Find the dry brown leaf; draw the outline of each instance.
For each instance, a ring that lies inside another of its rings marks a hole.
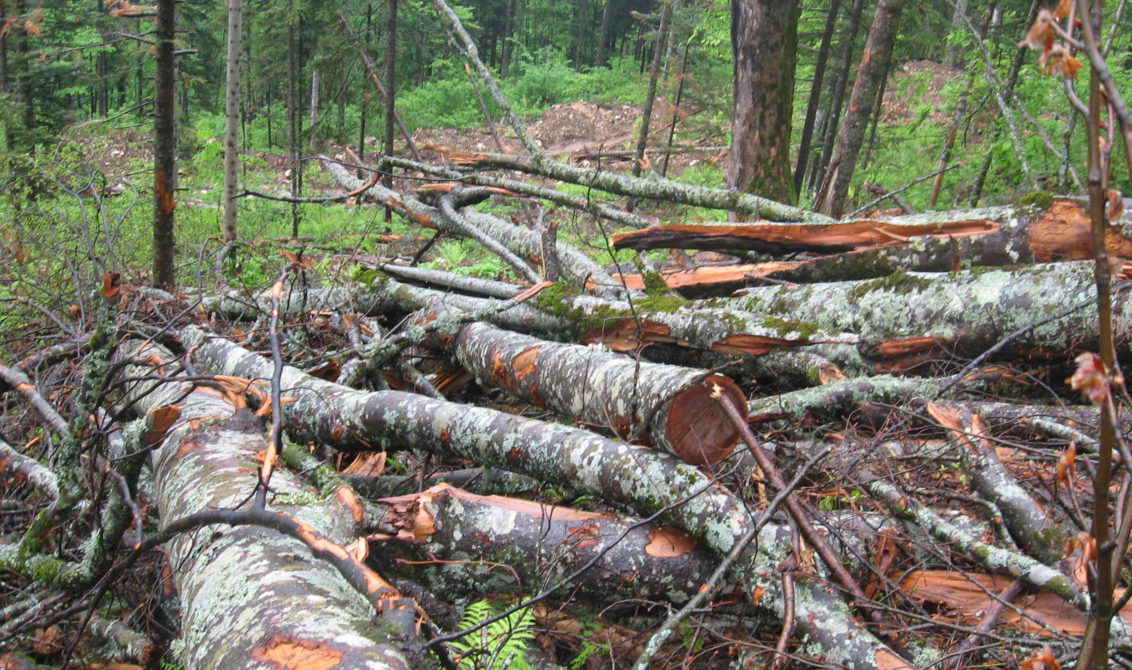
[[[379,452],[365,452],[358,454],[352,462],[341,473],[348,474],[370,477],[375,477],[381,475],[384,471],[387,455],[385,451]]]

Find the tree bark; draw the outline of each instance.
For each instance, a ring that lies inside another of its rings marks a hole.
[[[175,62],[174,49],[176,0],[157,0],[156,73],[154,119],[154,159],[153,280],[156,287],[171,290],[175,285],[174,246],[174,220],[176,173],[175,159],[176,145],[175,118]]]
[[[606,54],[608,48],[610,19],[613,5],[616,0],[604,0],[599,35],[595,59],[595,67],[607,67]]]
[[[825,78],[825,71],[831,48],[831,42],[839,14],[841,0],[830,0],[827,17],[815,65],[814,77],[807,106],[794,174],[794,193],[800,193],[803,186],[803,180],[810,157],[811,144]]]
[[[1096,347],[1098,332],[1096,306],[1086,304],[1060,318],[1051,318],[1080,303],[1094,285],[1088,262],[1079,261],[1006,269],[960,271],[946,274],[898,273],[881,279],[795,286],[762,287],[743,290],[743,297],[713,301],[709,304],[736,311],[797,319],[827,329],[855,333],[860,339],[859,348],[868,359],[897,359],[913,354],[946,351],[959,356],[977,356],[1010,335],[1012,339],[995,352],[999,355],[1029,359],[1057,356],[1086,347]],[[1132,333],[1132,307],[1123,293],[1114,306],[1116,331],[1122,340]]]
[[[649,84],[642,112],[642,117],[632,173],[635,178],[640,176],[645,157],[645,151],[647,146],[652,114],[652,110],[657,92],[658,81],[660,74],[661,64],[667,43],[672,7],[674,0],[666,0],[662,9],[657,39],[654,48],[653,60],[650,67]]]
[[[841,48],[835,79],[831,91],[831,97],[825,119],[825,127],[822,134],[821,152],[812,159],[809,183],[812,189],[822,182],[833,152],[840,126],[844,98],[852,68],[853,56],[861,23],[864,0],[854,0],[850,10],[846,32],[842,39]]]
[[[801,4],[796,0],[732,0],[731,27],[734,98],[731,145],[725,174],[727,186],[746,192],[755,193],[792,205],[797,199],[791,172],[790,148],[798,22]]]
[[[380,444],[409,444],[429,450],[443,449],[482,463],[490,463],[548,481],[567,484],[614,502],[629,503],[640,515],[648,515],[671,505],[665,517],[721,555],[730,552],[753,524],[742,501],[698,469],[666,455],[602,438],[586,431],[534,421],[481,408],[469,407],[391,391],[366,394],[313,378],[285,366],[281,383],[296,400],[281,406],[289,428],[300,439],[313,439],[340,447]],[[851,617],[841,598],[828,591],[822,580],[803,577],[795,581],[795,625],[815,645],[828,663],[839,663],[858,670],[910,670],[910,666]],[[790,550],[790,529],[784,526],[765,524],[745,556],[735,563],[735,572],[760,605],[781,617],[785,607],[778,571]],[[208,338],[202,331],[187,328],[180,333],[197,366],[210,372],[254,379],[271,375],[271,363],[226,341]]]
[[[818,211],[839,217],[844,209],[849,187],[868,125],[874,113],[880,113],[876,108],[877,91],[882,87],[884,74],[889,68],[900,18],[904,5],[904,0],[879,0],[873,22],[850,98],[848,110],[839,135],[837,145],[829,163],[829,170],[825,176],[815,207]]]
[[[590,424],[610,426],[621,439],[641,438],[688,463],[711,466],[729,456],[739,437],[712,393],[725,393],[741,404],[745,397],[732,380],[720,375],[708,375],[701,370],[649,363],[585,346],[553,343],[500,329],[485,323],[471,323],[461,327],[450,345],[457,361],[474,374],[481,383],[502,387],[518,396]],[[430,322],[436,315],[429,309],[419,319]]]
[[[228,0],[227,69],[227,80],[225,106],[225,127],[224,144],[225,148],[223,186],[223,234],[226,242],[231,242],[237,239],[237,169],[239,157],[238,136],[240,89],[240,67],[242,20],[242,0]]]
[[[443,484],[419,493],[381,500],[388,510],[381,521],[397,527],[397,537],[378,536],[375,549],[386,554],[392,541],[404,545],[397,553],[408,553],[420,567],[409,567],[414,578],[418,575],[444,593],[536,593],[548,584],[563,583],[559,596],[578,595],[606,605],[614,599],[631,597],[685,603],[696,594],[713,567],[716,559],[695,539],[677,528],[646,523],[605,512],[588,512],[521,499],[477,495]],[[574,580],[568,577],[591,561],[597,561]],[[499,563],[507,564],[512,570],[496,570]]]

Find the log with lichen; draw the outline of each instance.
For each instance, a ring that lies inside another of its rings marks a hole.
[[[624,438],[638,437],[692,464],[711,465],[727,457],[740,436],[727,419],[715,394],[726,393],[739,405],[746,397],[728,377],[696,369],[644,362],[597,347],[549,342],[482,323],[470,323],[462,326],[453,338],[440,338],[440,344],[450,346],[453,356],[483,384],[505,388],[517,396],[595,426],[606,426]],[[428,321],[434,315],[426,314],[418,318]]]
[[[987,266],[1006,266],[1092,259],[1089,217],[1080,206],[1070,201],[1056,201],[1047,209],[1000,207],[899,217],[887,220],[818,225],[778,224],[687,225],[637,231],[614,237],[615,246],[634,248],[665,246],[723,249],[752,249],[780,254],[800,251],[818,255],[806,258],[755,263],[661,270],[660,276],[671,289],[693,294],[759,285],[761,278],[794,282],[831,282],[882,277],[898,271],[944,272]],[[1113,227],[1106,232],[1106,246],[1111,257],[1132,258],[1132,243]],[[614,276],[629,288],[644,289],[644,279],[639,275]]]
[[[606,512],[592,512],[509,497],[476,495],[448,485],[439,485],[422,492],[377,501],[383,511],[381,523],[395,527],[396,534],[368,536],[375,553],[407,555],[401,570],[431,585],[431,590],[438,593],[535,593],[549,584],[563,583],[562,596],[579,593],[602,604],[614,597],[685,602],[696,594],[716,562],[703,545],[683,531]]]
[[[176,536],[165,545],[181,604],[181,662],[191,668],[284,667],[295,654],[321,660],[323,667],[341,666],[395,670],[430,666],[427,658],[410,656],[389,626],[376,625],[374,609],[363,595],[351,587],[333,567],[312,555],[312,547],[273,530],[250,525],[212,526]],[[148,362],[126,366],[127,376],[151,380],[131,383],[125,401],[139,413],[163,412],[172,424],[152,451],[154,496],[163,529],[196,512],[237,509],[245,506],[256,483],[257,461],[266,449],[265,424],[246,409],[237,412],[232,393],[180,381],[152,379],[177,372],[173,356],[157,346],[135,344],[123,347],[120,356]],[[347,543],[356,536],[356,516],[342,498],[323,499],[295,475],[280,470],[272,477],[269,510],[290,515],[331,542]]]
[[[856,337],[850,333],[832,331],[786,316],[757,314],[669,296],[647,296],[631,300],[612,300],[584,294],[558,283],[524,303],[489,316],[486,321],[511,330],[604,344],[617,352],[633,351],[651,344],[669,344],[718,353],[755,355],[817,343],[856,343]],[[343,309],[374,315],[393,312],[408,313],[440,303],[450,308],[468,312],[484,310],[486,299],[410,285],[373,271],[361,274],[359,282],[343,287],[286,292],[280,309],[289,315]],[[201,299],[202,310],[236,319],[256,319],[270,310],[270,298],[265,294],[250,297],[233,292]]]
[[[1098,328],[1092,262],[1047,263],[1011,269],[983,269],[944,273],[901,272],[879,279],[745,289],[739,297],[707,301],[718,308],[795,319],[828,330],[844,330],[860,337],[860,352],[873,360],[897,359],[916,354],[977,356],[1009,336],[1009,340],[996,350],[998,356],[1023,358],[1062,357],[1068,352],[1096,346]],[[1114,295],[1114,326],[1118,339],[1124,341],[1132,331],[1132,309],[1125,291]]]

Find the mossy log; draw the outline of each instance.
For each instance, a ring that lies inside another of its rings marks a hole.
[[[616,598],[640,598],[681,604],[695,596],[715,565],[715,558],[703,545],[680,529],[647,523],[606,512],[588,512],[515,498],[477,495],[443,484],[422,492],[378,501],[386,510],[381,522],[398,528],[396,537],[370,536],[371,548],[383,556],[396,551],[422,560],[405,565],[415,577],[419,574],[435,593],[533,593],[562,580],[592,562],[586,571],[566,583],[560,597],[579,593],[604,605]],[[500,563],[509,566],[511,570],[499,570]],[[393,543],[403,546],[399,549],[388,546]]]
[[[690,368],[644,362],[597,347],[555,343],[503,330],[486,323],[471,323],[463,326],[449,343],[457,361],[476,376],[481,383],[501,387],[522,398],[593,425],[609,426],[624,439],[639,436],[642,440],[697,466],[715,464],[730,455],[739,437],[713,393],[726,393],[740,406],[746,398],[741,390],[727,377]]]
[[[718,554],[727,554],[754,523],[741,500],[704,472],[665,454],[601,437],[590,432],[478,408],[392,391],[365,393],[308,376],[291,367],[284,367],[281,384],[296,401],[281,406],[288,429],[298,438],[348,448],[402,445],[449,452],[482,464],[501,467],[598,496],[611,503],[629,504],[642,517],[668,509],[662,518],[699,539]],[[855,670],[904,670],[912,668],[852,616],[843,600],[818,579],[795,579],[794,609],[797,629],[815,654]],[[766,523],[749,555],[736,563],[737,577],[749,592],[759,593],[758,604],[781,618],[786,608],[778,571],[792,549],[790,528]],[[273,371],[270,362],[223,339],[210,339],[204,332],[190,327],[179,332],[191,351],[194,364],[202,371],[254,379],[268,378]]]
[[[314,557],[309,546],[273,530],[247,525],[210,527],[178,536],[165,545],[181,604],[181,662],[188,668],[281,668],[289,654],[304,653],[341,667],[404,670],[429,664],[419,656],[411,662],[388,626],[375,624],[373,607],[327,563]],[[214,389],[181,382],[144,381],[131,384],[126,401],[140,413],[166,412],[175,422],[152,452],[154,492],[162,528],[195,512],[236,509],[247,503],[256,483],[257,457],[266,447],[264,422],[246,410],[237,411],[229,396]],[[324,500],[294,475],[278,470],[272,479],[272,510],[286,513],[314,527],[335,542],[353,540],[355,525],[351,511],[335,498]],[[161,366],[129,365],[125,372],[130,377],[174,373],[173,355],[156,346],[123,345],[119,357],[144,359]]]

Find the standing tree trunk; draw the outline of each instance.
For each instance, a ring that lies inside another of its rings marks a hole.
[[[154,205],[153,242],[154,246],[153,279],[155,286],[171,290],[175,285],[174,266],[174,221],[175,151],[176,147],[175,124],[175,62],[174,57],[175,19],[175,0],[157,0],[156,73],[154,120]]]
[[[905,0],[879,0],[873,23],[854,85],[845,119],[838,137],[838,141],[815,203],[815,210],[838,217],[843,210],[850,183],[869,123],[876,108],[877,97],[890,62],[897,31]]]
[[[396,72],[396,41],[398,0],[389,0],[387,30],[387,39],[385,59],[385,75],[387,91],[384,142],[384,154],[392,157],[394,149],[394,130],[396,118],[396,97],[397,93]],[[392,188],[393,182],[393,171],[390,167],[382,180],[386,188]],[[387,226],[392,220],[392,210],[387,208],[385,212],[385,219]]]
[[[609,24],[611,15],[611,11],[614,0],[605,0],[602,13],[599,35],[595,58],[595,67],[606,67],[606,52],[608,47],[609,29]]]
[[[503,38],[503,44],[500,65],[500,77],[507,78],[509,73],[513,43],[514,23],[517,0],[507,0],[505,18]]]
[[[798,24],[801,4],[796,0],[732,0],[731,39],[733,54],[734,107],[731,145],[726,172],[726,182],[729,187],[787,203],[794,204],[796,198],[789,156]]]
[[[1007,100],[1011,99],[1022,67],[1027,57],[1027,50],[1019,46],[1007,74],[1005,90],[1003,92],[1003,98]],[[988,151],[975,181],[970,201],[970,206],[975,208],[981,198],[982,192],[993,161],[993,153]],[[1042,4],[1042,0],[1033,0],[1030,7],[1025,25],[1032,25]],[[992,143],[998,140],[1000,133],[997,126],[991,140]]]
[[[640,176],[648,139],[653,104],[655,100],[661,63],[664,54],[672,8],[673,0],[666,0],[662,10],[653,60],[650,69],[650,77],[648,90],[642,113],[642,120],[633,169],[633,176]]]
[[[320,103],[319,99],[320,79],[318,69],[312,66],[311,75],[310,108],[309,111],[309,145],[312,150],[317,150],[318,144],[316,128],[319,121],[319,107]]]
[[[361,96],[361,112],[359,118],[359,135],[358,148],[357,152],[360,163],[364,163],[365,157],[366,123],[369,111],[368,107],[369,97],[368,93]],[[372,28],[372,16],[373,4],[371,2],[367,4],[365,33],[364,40],[364,51],[368,52],[371,46]],[[359,177],[361,177],[361,171],[359,171]]]
[[[951,28],[952,32],[958,32],[963,30],[963,18],[967,10],[968,0],[955,0],[954,3],[951,24]],[[964,50],[962,47],[954,44],[948,48],[944,63],[953,67],[957,67],[962,63]]]
[[[829,106],[825,117],[826,121],[820,154],[812,161],[809,183],[811,188],[822,181],[836,140],[846,88],[852,65],[854,49],[859,31],[861,14],[863,9],[863,0],[854,0],[850,10],[847,30],[841,48],[836,80],[833,84]]]
[[[815,65],[815,71],[806,113],[794,174],[794,184],[796,192],[800,192],[808,161],[816,118],[824,82],[824,76],[829,54],[833,32],[836,26],[841,0],[831,0],[820,46]]]
[[[238,135],[240,88],[240,64],[242,21],[242,0],[228,0],[227,71],[227,80],[225,113],[226,117],[224,147],[225,145],[223,196],[224,200],[223,217],[224,238],[227,243],[237,239],[237,209],[236,204],[238,149]]]
[[[293,18],[288,28],[288,140],[291,163],[290,186],[292,196],[300,197],[302,189],[302,168],[300,136],[301,114],[298,85],[299,73],[299,55],[295,39],[295,23]],[[298,238],[301,220],[301,210],[298,201],[291,202],[292,225],[292,238]]]

